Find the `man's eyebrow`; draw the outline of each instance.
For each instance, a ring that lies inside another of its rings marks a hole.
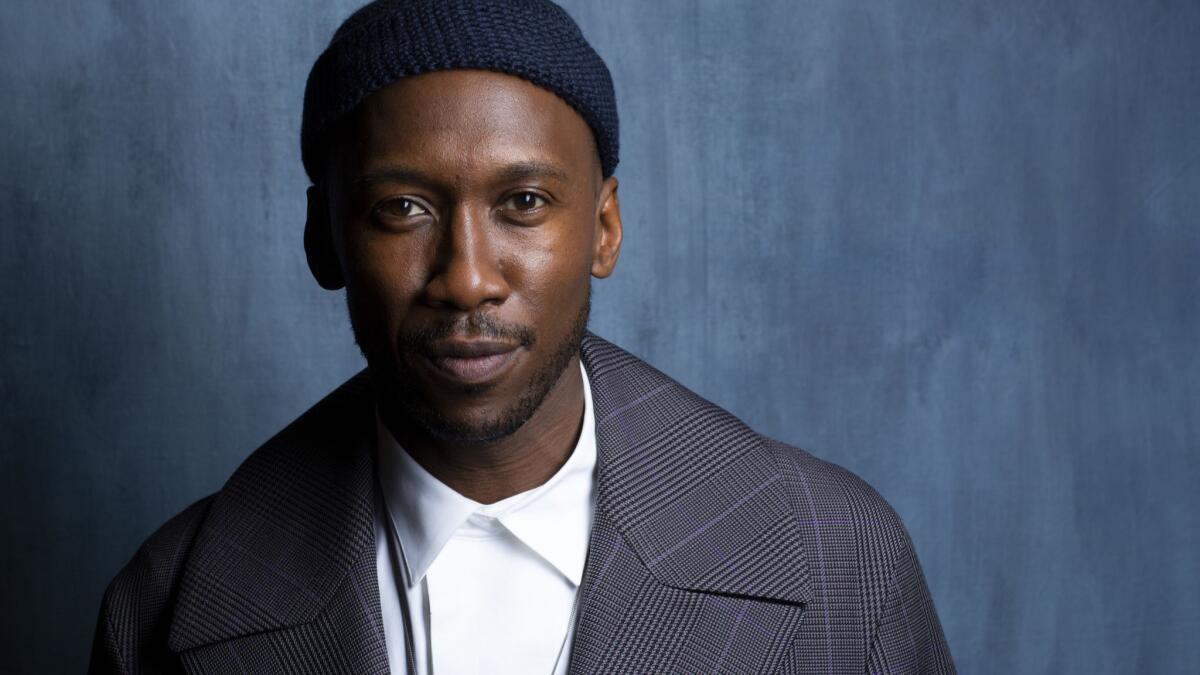
[[[496,183],[509,182],[532,178],[546,178],[555,179],[561,182],[569,182],[570,178],[566,171],[551,163],[538,161],[519,161],[505,165],[493,175],[491,180]],[[401,166],[391,166],[365,172],[354,178],[353,183],[357,187],[382,182],[400,182],[424,184],[437,184],[436,180],[420,170]]]
[[[529,178],[552,178],[564,182],[570,182],[567,172],[551,163],[535,161],[523,161],[509,164],[497,173],[496,178],[497,182],[509,182]]]

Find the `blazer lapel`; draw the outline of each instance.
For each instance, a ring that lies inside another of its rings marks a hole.
[[[588,333],[581,353],[590,377],[596,413],[598,464],[597,504],[581,589],[581,602],[570,662],[571,675],[601,672],[773,672],[790,647],[811,595],[808,566],[798,521],[785,492],[782,475],[757,434],[729,414],[707,402],[629,354]]]
[[[598,478],[596,507],[580,594],[580,609],[570,657],[570,673],[695,671],[772,672],[786,655],[811,595],[808,566],[795,515],[788,505],[780,472],[754,431],[629,354],[589,333],[584,338],[582,358],[592,384],[597,426]],[[387,673],[388,667],[375,569],[372,393],[365,371],[346,383],[257,451],[237,470],[213,504],[182,575],[168,642],[190,672]]]
[[[168,642],[190,672],[313,673],[386,673],[388,668],[376,576],[373,523],[374,493],[372,401],[368,378],[361,372],[260,448],[236,471],[215,501],[183,573]]]

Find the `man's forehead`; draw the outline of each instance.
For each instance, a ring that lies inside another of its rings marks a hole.
[[[516,76],[481,70],[453,70],[428,73],[396,82],[366,97],[352,123],[352,129],[339,140],[351,144],[351,180],[360,181],[422,172],[433,173],[489,172],[516,178],[520,174],[551,179],[581,179],[600,164],[590,127],[572,107],[552,93]]]
[[[428,73],[394,82],[367,97],[363,102],[364,116],[381,129],[418,125],[425,131],[448,129],[460,132],[499,130],[526,127],[563,127],[569,131],[581,130],[590,133],[584,119],[564,101],[554,94],[521,78],[503,73],[480,70],[449,70]]]

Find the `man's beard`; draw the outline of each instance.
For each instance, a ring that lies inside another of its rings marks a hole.
[[[487,313],[465,315],[397,336],[397,350],[401,358],[395,361],[385,355],[382,363],[374,363],[364,347],[363,333],[352,309],[349,313],[355,340],[371,368],[373,382],[381,403],[403,417],[396,422],[414,424],[434,438],[458,445],[477,445],[495,442],[510,436],[523,426],[536,412],[579,350],[589,320],[591,287],[567,334],[551,352],[514,404],[485,420],[474,424],[453,419],[430,405],[411,384],[417,380],[404,357],[422,358],[431,342],[448,337],[466,334],[518,343],[524,348],[532,346],[537,339],[527,326],[499,324]],[[461,389],[468,394],[482,392],[488,385],[467,385]]]

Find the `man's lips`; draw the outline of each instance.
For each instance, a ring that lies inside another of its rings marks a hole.
[[[465,340],[441,341],[434,344],[426,351],[426,357],[441,376],[466,384],[479,384],[495,378],[514,363],[520,344],[484,339]]]

